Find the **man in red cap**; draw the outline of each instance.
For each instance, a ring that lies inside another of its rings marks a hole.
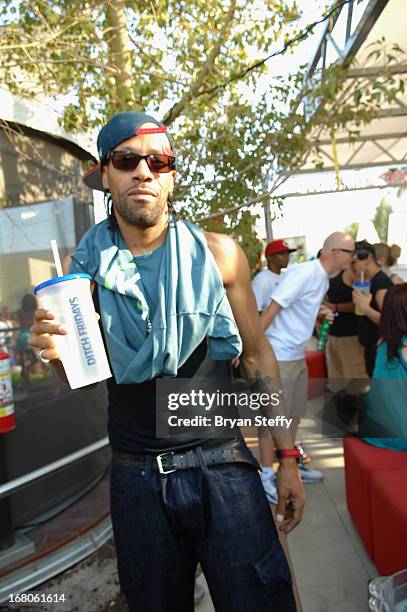
[[[282,239],[278,239],[270,242],[266,247],[265,254],[267,261],[267,268],[258,273],[254,278],[252,282],[252,286],[256,299],[259,313],[265,310],[271,299],[271,294],[279,282],[281,271],[287,267],[289,262],[289,255],[297,250],[289,247],[288,242]]]

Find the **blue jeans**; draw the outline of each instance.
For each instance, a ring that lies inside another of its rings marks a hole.
[[[198,448],[195,452],[202,468],[180,470],[167,475],[161,475],[152,469],[153,458],[149,457],[144,468],[127,460],[113,460],[111,475],[111,507],[121,589],[125,594],[131,612],[193,612],[194,579],[197,562],[200,562],[217,612],[296,612],[289,568],[279,541],[272,515],[257,471],[253,466],[243,463],[228,463],[207,467]]]

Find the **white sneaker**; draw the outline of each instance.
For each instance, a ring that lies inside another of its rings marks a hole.
[[[308,468],[303,465],[299,463],[298,467],[303,484],[313,484],[322,481],[324,475],[320,471]]]
[[[271,476],[265,477],[261,476],[262,484],[268,501],[273,504],[278,504],[278,498],[276,486],[275,482],[276,476],[274,472]]]

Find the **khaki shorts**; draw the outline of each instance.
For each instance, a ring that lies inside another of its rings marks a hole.
[[[368,377],[365,367],[364,349],[360,344],[356,336],[340,337],[328,336],[326,348],[326,359],[329,382],[329,386],[332,392],[337,392],[346,388],[351,392],[349,386],[354,387],[354,392],[358,393],[358,380],[364,380]]]
[[[278,361],[282,383],[287,416],[300,418],[305,415],[307,403],[308,375],[307,365],[304,359],[289,361]]]

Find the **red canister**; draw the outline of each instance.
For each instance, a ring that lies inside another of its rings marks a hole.
[[[10,357],[9,354],[5,352],[0,352],[0,433],[6,433],[15,429],[16,424],[15,421],[15,416],[13,398],[13,394]]]

